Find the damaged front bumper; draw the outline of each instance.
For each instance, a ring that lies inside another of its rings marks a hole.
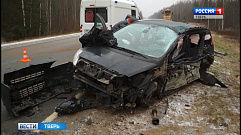
[[[44,64],[34,65],[12,72],[4,74],[4,80],[1,84],[1,97],[4,105],[9,113],[14,116],[18,116],[20,111],[21,111],[27,108],[35,106],[48,100],[61,93],[61,91],[54,91],[54,86],[61,84],[65,84],[70,82],[72,79],[72,63],[69,63],[65,64],[52,68],[49,67],[55,62],[50,62]]]
[[[154,76],[154,72],[149,73],[149,71],[138,74],[131,77],[128,77],[124,75],[119,74],[116,72],[105,68],[93,62],[81,58],[75,68],[74,75],[74,79],[81,83],[80,85],[88,92],[96,94],[96,98],[97,102],[103,105],[107,106],[111,106],[114,108],[119,108],[121,109],[126,106],[127,107],[134,108],[136,105],[136,101],[140,99],[140,105],[144,105],[146,100],[151,94],[151,93],[157,89],[157,82],[153,81],[152,78]]]
[[[120,106],[123,106],[123,95],[124,89],[123,87],[119,87],[118,90],[113,84],[113,80],[117,79],[117,80],[123,77],[123,75],[119,75],[115,72],[110,71],[98,65],[88,61],[82,59],[82,60],[79,61],[78,65],[75,70],[74,75],[74,79],[79,81],[83,84],[81,84],[84,88],[86,90],[89,92],[94,93],[100,93],[96,95],[98,96],[97,97],[101,95],[101,93],[104,93],[112,97],[108,97],[111,98],[109,101],[104,103],[103,100],[98,101],[103,104],[110,105],[111,103],[112,98],[114,98],[120,101]]]

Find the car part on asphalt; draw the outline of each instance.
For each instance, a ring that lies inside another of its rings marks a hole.
[[[35,113],[36,112],[32,109],[30,109],[24,112],[24,114],[28,117],[30,117],[34,115]]]
[[[69,100],[65,101],[62,103],[57,107],[56,106],[55,112],[57,112],[59,116],[61,115],[73,113],[84,110],[89,109],[96,108],[97,106],[97,104],[95,103],[86,101],[82,99],[77,99],[74,97],[70,98]]]
[[[157,117],[157,110],[156,109],[152,109],[152,113],[153,117],[152,122],[153,125],[159,125],[159,119]]]
[[[19,116],[19,112],[30,107],[33,107],[37,105],[47,101],[56,96],[68,90],[64,87],[69,87],[71,81],[73,77],[72,72],[73,74],[72,67],[72,63],[68,63],[51,68],[49,67],[54,63],[52,62],[47,63],[36,65],[32,65],[26,68],[21,69],[10,73],[4,74],[4,81],[1,85],[1,96],[4,105],[9,113],[14,116]],[[55,87],[61,85],[64,89],[60,90],[56,90]]]
[[[92,124],[92,121],[90,117],[85,123],[85,124],[90,125]]]
[[[229,125],[226,123],[222,123],[218,125],[221,126],[227,127]]]
[[[214,55],[219,57],[226,56],[227,56],[227,53],[217,52],[219,51],[214,50]]]

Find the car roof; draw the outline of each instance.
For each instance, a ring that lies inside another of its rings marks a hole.
[[[143,20],[139,20],[135,23],[144,24],[152,24],[156,25],[165,26],[173,30],[178,33],[182,33],[192,28],[206,29],[208,28],[200,27],[198,26],[185,23],[178,22],[172,21],[161,19],[145,19]]]

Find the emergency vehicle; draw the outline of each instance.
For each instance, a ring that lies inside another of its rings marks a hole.
[[[142,19],[139,14],[139,10],[135,2],[134,1],[124,0],[83,0],[81,1],[80,16],[80,37],[89,31],[93,27],[95,18],[95,14],[97,13],[102,16],[105,21],[105,23],[107,27],[107,29],[111,29],[114,25],[120,21],[124,20],[125,18],[128,14],[138,19]]]
[[[173,14],[172,10],[168,9],[164,10],[166,11],[163,11],[163,19],[172,21],[172,16]]]

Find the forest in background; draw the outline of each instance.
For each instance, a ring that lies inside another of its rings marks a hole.
[[[20,40],[39,37],[44,36],[64,34],[74,32],[78,32],[80,23],[80,4],[81,0],[1,0],[1,40],[7,42],[16,40]]]
[[[172,20],[174,21],[183,22],[184,19],[186,23],[187,22],[202,23],[203,23],[210,29],[220,33],[221,34],[225,34],[237,39],[240,41],[240,0],[190,0],[186,1],[180,1],[175,4],[171,5],[170,7],[166,7],[155,13],[148,18],[152,19],[151,18],[161,19],[164,17],[163,16],[162,12],[166,9],[168,8],[173,11],[173,16]],[[194,7],[223,7],[224,16],[223,20],[219,19],[194,19],[193,10]]]

